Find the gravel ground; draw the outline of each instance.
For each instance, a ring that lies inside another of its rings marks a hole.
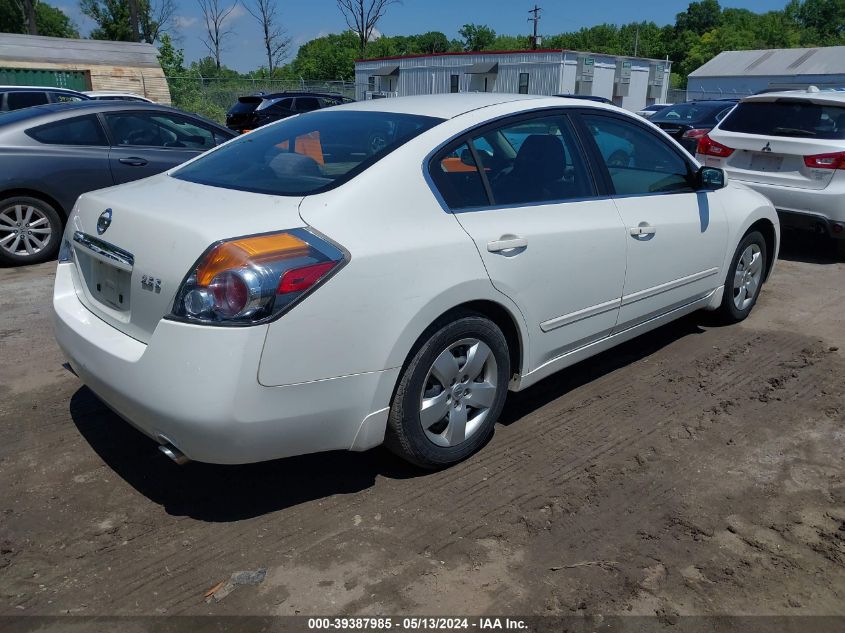
[[[510,400],[492,440],[480,454],[448,471],[432,474],[416,472],[380,449],[361,454],[330,453],[241,467],[172,464],[157,452],[153,443],[120,420],[67,370],[52,337],[49,305],[54,263],[0,272],[0,615],[281,614],[653,614],[670,619],[677,614],[845,614],[845,264],[833,262],[810,241],[789,245],[751,318],[738,326],[714,327],[699,313],[558,374]],[[233,572],[263,570],[257,574],[232,579]]]

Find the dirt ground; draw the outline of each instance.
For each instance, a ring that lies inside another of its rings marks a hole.
[[[479,455],[445,472],[430,474],[412,470],[380,448],[363,454],[330,453],[241,467],[171,464],[152,443],[114,415],[67,370],[53,340],[49,306],[54,263],[0,272],[0,615],[277,614],[657,614],[668,618],[678,614],[845,614],[845,266],[820,253],[814,243],[801,241],[788,247],[752,316],[740,326],[714,327],[699,313],[567,370],[510,399],[493,439]],[[206,592],[238,571],[263,569],[267,576],[258,584],[240,585],[219,601],[203,599]]]

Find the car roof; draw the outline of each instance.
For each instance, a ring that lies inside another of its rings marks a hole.
[[[137,101],[113,101],[87,100],[73,103],[53,103],[28,107],[0,114],[0,128],[17,123],[31,126],[36,119],[42,119],[46,122],[68,118],[75,115],[89,111],[97,112],[120,111],[137,111],[142,110],[165,111],[188,116],[198,119],[221,130],[231,131],[217,123],[198,115],[160,104]]]
[[[845,91],[817,89],[813,90],[789,90],[763,93],[749,96],[742,99],[742,102],[771,102],[785,98],[793,100],[799,99],[818,104],[845,105]]]
[[[79,94],[85,94],[72,89],[50,86],[33,86],[11,85],[0,85],[0,91],[6,92],[7,91],[20,91],[24,92],[31,91],[42,91],[58,92],[71,93],[76,95]]]
[[[343,95],[336,93],[324,93],[301,91],[282,91],[284,92],[279,92],[260,94],[247,95],[247,96],[258,97],[266,99],[272,99],[288,97],[311,97],[334,98],[342,98]]]
[[[519,94],[493,93],[452,93],[448,94],[422,95],[358,101],[333,107],[332,111],[343,109],[348,110],[400,113],[449,119],[477,109],[505,103],[523,101],[549,101],[557,104],[582,106],[586,105],[587,101],[566,98]],[[588,102],[592,105],[597,106],[605,105],[597,102]]]

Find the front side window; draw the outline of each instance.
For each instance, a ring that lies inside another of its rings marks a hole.
[[[594,193],[591,179],[567,118],[561,115],[528,119],[490,129],[473,138],[483,168],[487,176],[496,205],[514,205],[561,201],[589,196]]]
[[[274,195],[304,195],[325,191],[351,179],[403,144],[443,121],[439,118],[384,112],[329,110],[307,117],[290,117],[270,126],[262,127],[179,169],[172,175],[176,178],[207,185]]]
[[[86,115],[39,126],[26,131],[27,135],[44,144],[81,146],[107,146],[108,144],[97,117],[93,115]]]
[[[29,91],[22,92],[9,92],[7,95],[7,110],[14,110],[39,105],[43,105],[48,103],[47,92]]]
[[[662,139],[637,125],[614,118],[600,115],[583,115],[583,119],[589,130],[606,166],[616,193],[623,195],[689,191],[693,190],[689,164]]]
[[[739,104],[721,124],[719,128],[728,131],[759,135],[834,140],[845,139],[845,107],[830,105],[822,105],[803,100],[780,99],[773,102],[762,102],[752,101]]]
[[[521,94],[528,94],[529,82],[529,73],[519,73],[519,81],[518,92]]]
[[[113,146],[137,146],[205,150],[215,146],[214,134],[209,130],[181,117],[160,113],[119,112],[104,115],[112,138]]]

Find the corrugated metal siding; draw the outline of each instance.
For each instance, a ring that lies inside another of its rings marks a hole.
[[[367,98],[368,80],[374,70],[399,64],[399,75],[391,90],[400,96],[411,95],[449,93],[451,75],[458,75],[460,92],[484,91],[484,77],[488,80],[486,91],[500,93],[518,93],[520,73],[529,73],[529,94],[549,95],[575,92],[578,53],[570,51],[553,51],[534,53],[483,53],[467,55],[447,55],[356,61],[355,81],[357,99]],[[617,57],[604,55],[590,55],[596,59],[592,94],[612,98],[613,94]],[[632,66],[632,75],[646,75],[641,80],[634,82],[630,94],[623,101],[623,106],[634,111],[654,101],[647,99],[649,65],[659,62],[634,58]],[[465,74],[474,64],[498,62],[498,74],[472,75]],[[389,91],[386,78],[375,77],[375,90]],[[663,85],[664,98],[668,85]]]
[[[787,76],[820,75],[845,75],[845,46],[829,47],[738,51],[724,51],[689,75],[695,78],[743,76]]]
[[[0,85],[34,86],[59,87],[82,91],[90,89],[86,71],[76,71],[49,69],[23,68],[6,68],[0,67]]]

